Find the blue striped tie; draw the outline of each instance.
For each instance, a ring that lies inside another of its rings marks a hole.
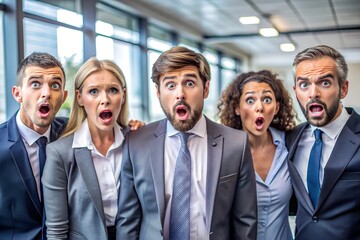
[[[190,204],[191,182],[191,158],[189,150],[187,146],[187,142],[189,135],[189,133],[180,132],[179,134],[181,141],[181,145],[176,163],[173,182],[173,192],[171,205],[170,222],[170,231],[169,229],[170,240],[190,240]]]
[[[322,135],[322,131],[318,129],[315,129],[314,132],[315,137],[315,141],[311,150],[310,155],[308,166],[307,177],[307,182],[309,194],[311,200],[313,204],[314,208],[316,208],[320,192],[319,173],[320,167],[320,163],[322,151],[323,142],[321,137]]]

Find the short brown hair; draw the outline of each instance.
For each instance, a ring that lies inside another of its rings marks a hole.
[[[207,61],[203,55],[187,48],[182,46],[178,46],[170,49],[162,53],[153,65],[151,79],[158,87],[159,85],[160,78],[162,74],[182,68],[188,66],[193,66],[197,68],[199,73],[200,78],[202,79],[203,84],[204,88],[206,81],[211,79],[210,67]]]
[[[41,52],[33,52],[22,61],[19,65],[17,69],[17,84],[18,86],[22,86],[22,82],[24,75],[25,70],[30,66],[35,66],[40,67],[45,69],[49,68],[58,67],[60,68],[64,76],[64,85],[62,86],[65,86],[66,77],[65,72],[62,65],[60,61],[59,61],[53,56],[47,53]]]

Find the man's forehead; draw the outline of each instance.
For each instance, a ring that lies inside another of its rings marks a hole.
[[[163,79],[169,77],[188,76],[192,76],[199,77],[199,72],[197,68],[193,66],[189,66],[185,67],[175,70],[163,73],[160,78],[161,79]]]
[[[30,66],[26,68],[24,72],[26,76],[30,76],[34,75],[43,76],[50,75],[58,78],[59,77],[62,79],[64,79],[64,75],[62,70],[61,68],[57,66],[51,67],[46,67],[46,68],[38,66]]]

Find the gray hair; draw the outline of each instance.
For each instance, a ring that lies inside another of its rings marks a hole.
[[[336,63],[337,72],[339,80],[339,84],[341,87],[346,80],[347,80],[348,68],[347,64],[342,54],[333,48],[326,45],[319,45],[317,46],[308,48],[297,54],[294,60],[293,65],[293,72],[295,77],[296,70],[299,63],[306,60],[311,60],[316,59],[327,56],[332,58]]]

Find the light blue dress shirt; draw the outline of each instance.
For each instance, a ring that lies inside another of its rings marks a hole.
[[[256,172],[257,203],[258,201],[258,223],[257,240],[286,240],[293,239],[288,219],[289,207],[289,203],[292,193],[291,183],[286,158],[288,154],[288,151],[285,145],[285,133],[273,128],[269,128],[273,141],[276,146],[276,149],[273,161],[270,170],[264,182]]]

